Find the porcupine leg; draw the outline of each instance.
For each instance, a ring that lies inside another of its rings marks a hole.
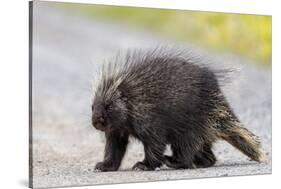
[[[171,147],[173,152],[173,156],[165,156],[165,160],[164,161],[167,166],[176,169],[189,169],[196,168],[196,166],[194,163],[194,158],[199,149],[200,146],[203,146],[203,141],[199,140],[196,139],[200,138],[190,133],[186,133],[182,138],[178,138],[177,140],[172,142]]]
[[[142,162],[138,162],[133,166],[133,170],[155,170],[156,168],[161,166],[164,158],[163,154],[165,149],[165,144],[159,143],[144,143],[145,158],[144,159]]]
[[[128,135],[127,133],[109,132],[110,133],[105,133],[106,137],[106,144],[105,148],[104,161],[96,164],[95,169],[97,171],[116,171],[119,167],[120,165],[126,150],[128,142]]]
[[[213,146],[210,144],[205,143],[201,151],[197,152],[194,158],[194,160],[193,162],[195,163],[196,167],[201,168],[209,167],[214,165],[216,161],[215,155],[213,153],[211,147]]]
[[[179,146],[172,146],[173,154],[172,156],[167,156],[166,154],[164,162],[167,166],[176,169],[184,169],[195,168],[195,166],[193,162],[193,159],[192,154],[189,153],[191,152],[188,148],[184,148]]]

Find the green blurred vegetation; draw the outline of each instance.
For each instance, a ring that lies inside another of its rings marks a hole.
[[[258,63],[262,64],[271,65],[271,52],[272,50],[271,43],[272,38],[271,33],[271,16],[263,16],[240,14],[233,14],[217,13],[194,11],[172,10],[147,8],[125,7],[114,6],[94,5],[72,4],[65,4],[64,7],[77,10],[82,13],[89,16],[108,18],[114,21],[122,22],[136,27],[143,28],[156,32],[167,37],[182,41],[186,41],[218,51],[229,52],[244,56],[253,60]]]

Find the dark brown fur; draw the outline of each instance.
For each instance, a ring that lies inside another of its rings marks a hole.
[[[114,171],[119,168],[127,146],[129,136],[133,136],[142,142],[144,146],[145,156],[144,160],[135,164],[132,169],[141,170],[153,170],[163,164],[173,168],[185,168],[208,167],[215,164],[216,159],[212,151],[212,143],[219,139],[227,141],[255,161],[261,161],[263,156],[256,136],[243,127],[229,106],[220,89],[216,73],[206,66],[201,66],[178,53],[172,53],[157,50],[148,52],[137,51],[128,53],[121,60],[120,57],[103,69],[102,77],[96,90],[92,108],[92,123],[98,129],[105,132],[106,142],[104,161],[97,164],[96,169],[102,171]],[[167,156],[163,154],[167,144],[171,145],[173,156]]]

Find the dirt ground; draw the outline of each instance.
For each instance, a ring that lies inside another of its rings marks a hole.
[[[118,50],[133,47],[147,48],[159,43],[164,44],[170,42],[143,31],[138,31],[114,24],[70,14],[65,10],[57,8],[48,3],[36,1],[34,6],[33,35],[32,111],[33,115],[32,125],[33,139],[33,187],[37,188],[63,186],[134,182],[195,178],[202,177],[214,177],[255,174],[266,174],[271,173],[271,115],[272,97],[271,82],[271,70],[263,68],[250,64],[241,58],[230,55],[220,55],[205,53],[212,61],[236,68],[240,70],[229,85],[223,88],[224,93],[240,120],[253,132],[259,136],[268,159],[266,163],[259,164],[251,161],[227,143],[219,141],[214,147],[214,151],[217,156],[218,161],[214,167],[205,169],[183,170],[169,170],[165,167],[158,171],[138,172],[130,170],[134,163],[143,159],[143,146],[138,142],[132,139],[119,172],[98,173],[93,171],[95,164],[103,158],[104,136],[93,128],[90,123],[92,88],[93,79],[103,60],[113,54]],[[195,49],[188,44],[184,44],[186,48]]]

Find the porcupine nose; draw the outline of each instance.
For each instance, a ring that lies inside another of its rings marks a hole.
[[[99,130],[103,131],[105,130],[105,126],[104,123],[105,123],[104,119],[102,115],[93,115],[92,118],[92,123],[95,128]]]

